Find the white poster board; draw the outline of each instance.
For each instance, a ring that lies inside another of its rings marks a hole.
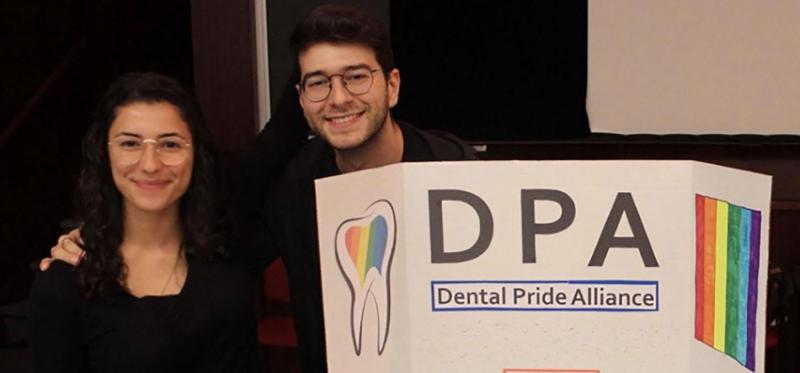
[[[763,372],[770,177],[707,164],[684,161],[508,161],[401,164],[318,180],[316,184],[328,368],[330,372],[473,372],[477,373],[570,372]]]

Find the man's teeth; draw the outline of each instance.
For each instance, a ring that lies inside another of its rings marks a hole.
[[[334,123],[337,124],[348,122],[356,118],[358,114],[352,114],[342,117],[337,117],[329,119]]]

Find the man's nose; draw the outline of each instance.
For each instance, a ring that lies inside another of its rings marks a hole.
[[[353,96],[346,87],[343,79],[339,76],[338,76],[331,79],[330,103],[333,105],[343,105],[353,100]]]

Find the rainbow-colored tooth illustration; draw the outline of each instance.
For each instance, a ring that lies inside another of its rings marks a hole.
[[[351,292],[351,330],[354,348],[357,355],[361,354],[364,314],[367,309],[373,309],[377,312],[378,328],[378,336],[377,351],[379,355],[383,353],[388,337],[390,318],[390,267],[395,248],[396,232],[396,217],[392,206],[387,200],[378,200],[369,206],[363,216],[344,221],[337,230],[335,251],[337,262]],[[374,303],[374,307],[366,307],[370,300]]]

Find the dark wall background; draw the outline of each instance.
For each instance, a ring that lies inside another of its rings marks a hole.
[[[389,0],[348,0],[344,1],[302,0],[267,0],[268,44],[271,103],[274,112],[280,93],[288,82],[296,66],[295,56],[289,51],[288,40],[296,24],[311,10],[315,7],[327,3],[338,3],[357,7],[370,13],[388,25],[390,20]]]
[[[589,135],[589,126],[585,106],[586,93],[587,29],[588,1],[541,0],[537,1],[439,1],[405,0],[391,2],[391,27],[395,54],[402,78],[400,102],[395,111],[396,117],[406,119],[426,128],[444,129],[471,141],[526,140],[585,137]]]

